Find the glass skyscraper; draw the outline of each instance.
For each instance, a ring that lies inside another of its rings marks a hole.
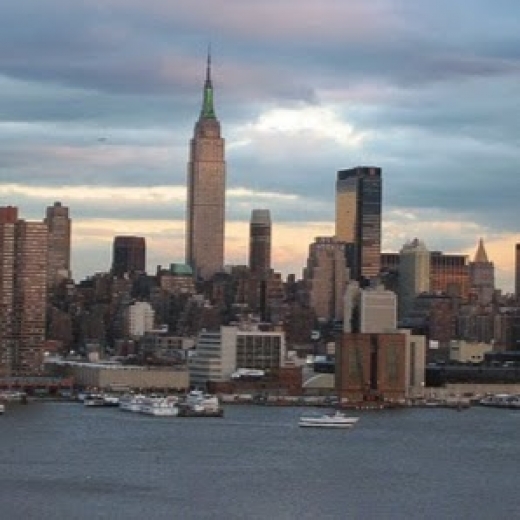
[[[374,167],[359,166],[351,169],[337,171],[336,194],[336,239],[347,243],[347,258],[351,279],[359,281],[363,284],[379,276],[380,268],[381,240],[382,188],[381,168]]]

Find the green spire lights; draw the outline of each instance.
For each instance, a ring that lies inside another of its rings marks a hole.
[[[209,48],[208,50],[206,76],[205,85],[204,83],[203,103],[201,113],[201,119],[216,119],[216,116],[213,103],[213,90],[211,78],[211,53]]]

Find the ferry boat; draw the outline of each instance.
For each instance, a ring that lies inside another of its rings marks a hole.
[[[349,428],[355,425],[359,419],[358,417],[351,417],[347,416],[341,412],[337,411],[334,415],[327,414],[319,416],[304,416],[300,417],[298,424],[301,427],[310,427],[333,428]]]

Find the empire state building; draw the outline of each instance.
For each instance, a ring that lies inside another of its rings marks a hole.
[[[213,103],[213,88],[211,78],[211,58],[208,53],[205,85],[204,86],[202,107],[199,118],[194,127],[194,135],[190,142],[190,151],[187,180],[186,259],[186,263],[190,265],[198,278],[208,279],[223,269],[224,261],[225,192],[226,182],[226,166],[224,156],[224,140],[221,136],[220,124],[216,116]]]

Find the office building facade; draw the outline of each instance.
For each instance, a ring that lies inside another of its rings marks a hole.
[[[226,182],[226,167],[224,155],[224,140],[221,136],[221,126],[215,114],[213,102],[213,89],[211,77],[211,64],[209,54],[208,58],[201,113],[194,129],[194,135],[190,143],[190,154],[188,166],[187,187],[186,250],[186,263],[191,266],[196,277],[200,279],[209,279],[215,274],[223,269],[224,263],[225,196]]]
[[[337,172],[336,192],[336,238],[340,241],[347,243],[349,248],[347,254],[352,279],[359,281],[364,284],[369,280],[378,277],[380,272],[382,200],[382,181],[381,168],[360,166],[352,169],[341,170]]]
[[[219,330],[213,331],[201,331],[198,336],[195,351],[189,361],[190,385],[203,386],[210,382],[222,382],[229,381],[233,372],[240,368],[264,370],[277,369],[283,365],[286,357],[285,334],[280,331],[261,331],[254,327],[221,326]]]

